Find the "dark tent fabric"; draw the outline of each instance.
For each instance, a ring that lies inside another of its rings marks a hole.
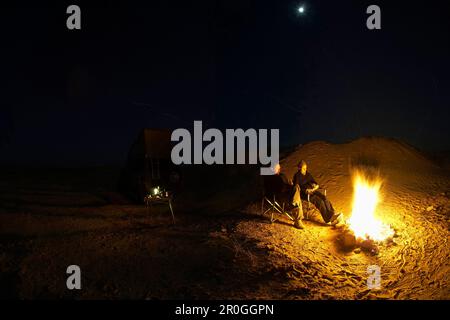
[[[122,192],[134,200],[141,202],[153,187],[160,186],[160,187],[169,188],[171,174],[175,173],[175,167],[171,162],[170,158],[171,146],[171,131],[163,129],[144,129],[140,134],[130,149],[128,156],[126,165],[122,172],[119,187]]]

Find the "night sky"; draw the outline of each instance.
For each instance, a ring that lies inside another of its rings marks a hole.
[[[344,142],[366,135],[398,138],[426,151],[450,150],[449,108],[450,104],[450,9],[441,1],[315,1],[232,1],[153,1],[116,2],[58,1],[54,5],[44,2],[1,4],[2,96],[0,114],[0,162],[12,164],[73,166],[109,164],[123,164],[129,148],[141,129],[147,127],[170,128],[192,128],[194,120],[203,120],[204,126],[223,128],[280,128],[282,146],[317,140]],[[382,15],[382,29],[371,31],[366,28],[366,7],[371,4],[380,5]],[[66,27],[66,7],[78,3],[82,12],[82,29],[70,31]],[[305,5],[305,13],[299,16],[297,7]]]

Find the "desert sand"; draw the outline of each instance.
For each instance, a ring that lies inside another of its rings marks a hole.
[[[281,160],[282,170],[289,178],[294,174],[296,163],[302,158],[308,162],[310,171],[327,194],[334,206],[348,218],[351,211],[352,187],[350,164],[358,160],[377,167],[383,177],[382,200],[377,209],[377,216],[397,232],[391,241],[379,244],[377,253],[341,246],[342,230],[323,224],[316,212],[303,230],[294,229],[291,222],[282,216],[272,225],[261,213],[259,200],[227,213],[201,215],[176,213],[177,224],[171,225],[171,215],[163,208],[148,211],[144,206],[131,204],[115,191],[118,170],[101,168],[71,170],[3,169],[0,181],[0,298],[46,299],[63,298],[88,299],[348,299],[450,299],[449,233],[450,195],[449,172],[413,148],[395,140],[376,138],[364,138],[345,144],[331,144],[324,142],[312,142],[297,148]],[[71,291],[66,288],[66,268],[72,264],[80,265],[82,273],[82,289]],[[381,269],[381,290],[371,290],[367,288],[368,265],[378,265]]]

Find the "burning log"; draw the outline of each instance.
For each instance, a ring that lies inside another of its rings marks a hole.
[[[353,231],[349,228],[344,228],[342,235],[338,238],[342,246],[345,251],[351,251],[355,250],[355,252],[362,250],[366,252],[370,252],[372,254],[378,254],[379,250],[379,245],[381,242],[373,239],[357,237]]]
[[[394,230],[388,225],[377,219],[375,215],[377,206],[381,199],[380,192],[382,184],[382,179],[377,176],[371,179],[361,170],[355,170],[353,176],[353,183],[354,191],[351,217],[347,220],[347,224],[340,239],[345,250],[351,250],[358,248],[376,254],[378,253],[378,244],[385,241],[393,238],[395,234]]]

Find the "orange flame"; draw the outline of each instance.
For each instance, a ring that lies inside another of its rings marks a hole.
[[[353,185],[354,189],[352,211],[351,217],[347,222],[350,228],[354,233],[357,238],[370,239],[378,241],[382,241],[393,235],[394,233],[390,226],[378,220],[375,216],[377,206],[381,199],[380,192],[382,184],[382,180],[378,177],[372,180],[367,177],[360,171],[355,171],[353,178]]]

